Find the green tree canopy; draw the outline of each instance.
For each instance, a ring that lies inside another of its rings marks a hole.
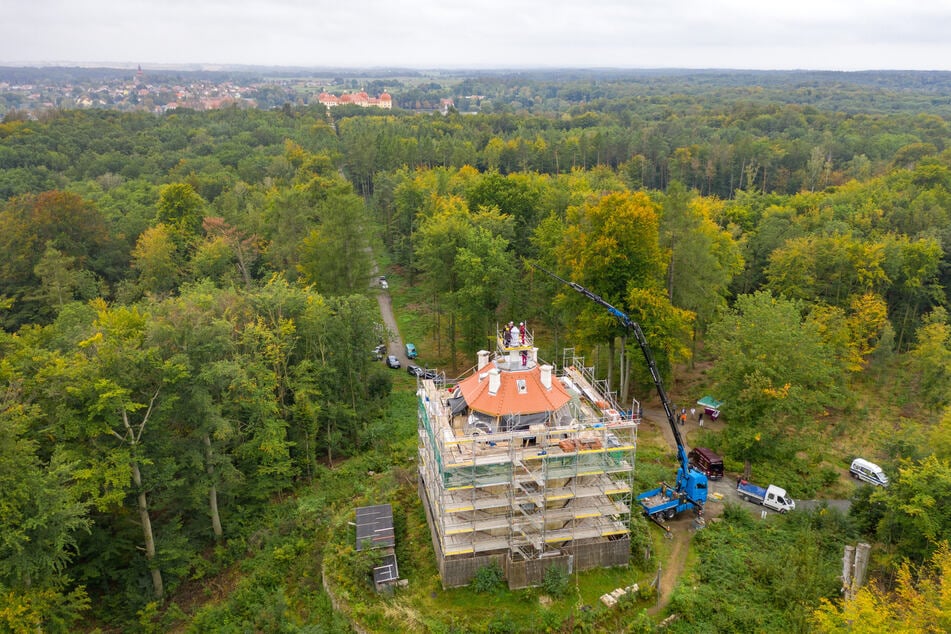
[[[633,288],[649,292],[662,289],[665,256],[658,243],[659,229],[658,206],[644,193],[617,192],[592,197],[580,205],[569,207],[561,241],[555,248],[556,267],[569,279],[596,293],[614,306],[630,315],[636,307],[626,305]],[[605,341],[610,347],[608,382],[613,383],[616,338],[624,334],[615,318],[602,307],[569,290],[562,289],[557,301],[569,309],[572,340],[592,347]],[[626,347],[622,342],[620,360],[620,393],[626,398],[629,372]],[[665,355],[660,362],[669,370],[671,358]],[[678,346],[660,345],[658,351],[672,351]],[[651,323],[642,323],[645,333],[651,332]]]
[[[364,291],[368,287],[371,268],[368,225],[364,203],[360,196],[352,194],[333,194],[319,204],[318,213],[320,222],[300,244],[300,251],[298,269],[306,282],[314,283],[321,294],[327,296],[351,294]]]
[[[189,183],[173,183],[160,188],[156,219],[179,232],[184,239],[189,240],[194,239],[201,229],[202,223],[206,208],[206,202]]]
[[[917,332],[917,342],[909,354],[908,361],[913,388],[921,404],[933,414],[937,413],[951,405],[951,323],[948,319],[948,313],[944,308],[939,306],[926,316],[924,322]]]
[[[42,323],[49,320],[53,313],[43,307],[51,302],[51,291],[39,292],[42,275],[49,280],[60,279],[62,288],[84,286],[84,280],[98,271],[105,273],[110,270],[112,257],[111,240],[104,220],[94,205],[71,192],[51,191],[35,195],[26,195],[8,200],[0,211],[0,251],[5,255],[0,260],[0,294],[13,298],[16,303],[7,318],[7,326],[12,327],[28,322]],[[59,254],[58,264],[54,267],[53,252],[47,253],[47,246]],[[47,259],[41,266],[45,254]]]
[[[794,440],[795,430],[809,424],[811,417],[826,408],[842,404],[843,369],[834,351],[823,337],[816,322],[805,318],[802,303],[775,297],[766,291],[738,297],[734,308],[710,327],[707,344],[717,360],[710,371],[720,399],[724,401],[722,410],[732,429],[727,441],[732,451],[747,462],[766,458],[776,451],[778,442]]]

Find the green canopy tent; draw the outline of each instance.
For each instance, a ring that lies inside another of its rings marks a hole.
[[[718,400],[711,396],[707,395],[697,401],[697,404],[704,407],[704,412],[711,417],[711,419],[716,420],[720,414],[720,408],[724,402]]]

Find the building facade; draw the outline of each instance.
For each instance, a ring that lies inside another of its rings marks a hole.
[[[387,93],[382,93],[376,98],[369,96],[366,92],[346,93],[339,96],[324,92],[318,94],[318,102],[328,107],[334,107],[340,105],[355,105],[363,107],[368,107],[372,106],[387,109],[392,109],[392,97]]]

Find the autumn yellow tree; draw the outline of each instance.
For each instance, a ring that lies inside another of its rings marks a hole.
[[[561,243],[554,248],[559,269],[570,279],[598,294],[610,303],[636,318],[640,317],[640,307],[627,305],[631,298],[650,299],[650,313],[657,315],[661,302],[671,318],[673,308],[663,292],[663,279],[666,257],[659,243],[659,206],[642,192],[614,192],[598,197],[593,197],[580,205],[568,207]],[[612,383],[617,336],[622,336],[619,356],[619,389],[622,399],[626,398],[630,368],[626,350],[626,339],[617,322],[607,311],[572,293],[561,295],[558,301],[577,317],[573,321],[573,339],[593,346],[605,341],[609,345],[608,384]],[[657,358],[663,372],[669,369],[672,360],[668,354]],[[649,340],[656,334],[651,323],[644,323],[643,328]],[[669,352],[678,347],[665,344],[655,349]],[[635,289],[640,289],[640,293],[630,294]],[[680,318],[692,318],[684,313]]]
[[[951,631],[951,587],[946,580],[951,579],[951,549],[945,540],[938,548],[927,563],[919,568],[905,563],[899,568],[896,586],[890,591],[871,585],[861,588],[853,600],[837,605],[824,599],[813,615],[814,624],[817,631],[825,633],[845,633],[854,634],[887,632],[902,633],[934,633]]]
[[[181,274],[180,255],[175,243],[173,233],[164,223],[148,229],[140,235],[132,252],[132,267],[139,272],[139,285],[143,291],[160,296],[169,294],[178,284]]]

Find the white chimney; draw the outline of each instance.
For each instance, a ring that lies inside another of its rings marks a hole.
[[[531,359],[533,363],[533,365],[537,364],[538,360],[538,348],[533,346],[531,354]]]
[[[548,390],[551,390],[552,386],[552,366],[547,364],[540,367],[541,373],[540,377],[542,385]]]
[[[478,355],[478,363],[477,370],[481,370],[484,367],[489,363],[489,352],[485,350],[481,350],[477,353]]]
[[[488,388],[489,394],[494,395],[498,392],[501,384],[501,374],[499,369],[495,368],[489,371],[489,383]]]

